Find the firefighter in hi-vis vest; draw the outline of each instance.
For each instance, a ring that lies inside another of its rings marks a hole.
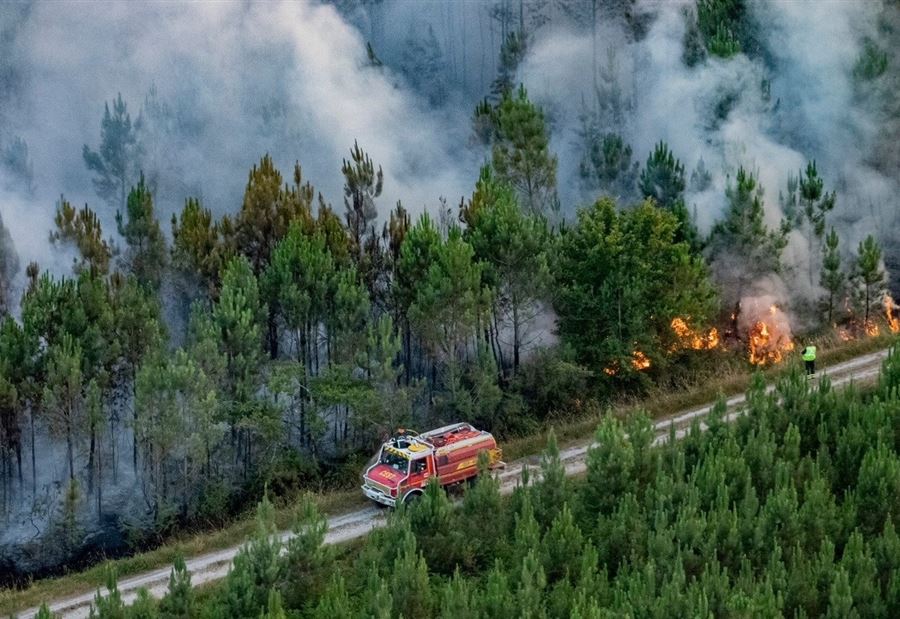
[[[802,352],[802,358],[805,364],[806,372],[807,376],[812,376],[815,372],[816,347],[812,345],[807,345]]]

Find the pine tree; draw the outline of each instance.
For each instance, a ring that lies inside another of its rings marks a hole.
[[[11,141],[0,150],[0,165],[7,170],[12,181],[10,188],[24,193],[28,197],[33,197],[35,191],[33,162],[29,156],[27,141],[19,136],[14,136]]]
[[[568,487],[565,468],[560,459],[560,454],[555,433],[552,427],[547,438],[547,444],[541,456],[540,471],[540,480],[535,483],[533,490],[535,513],[537,521],[544,527],[548,527],[565,504],[568,493]]]
[[[562,234],[554,265],[556,288],[554,305],[558,318],[558,329],[563,341],[572,346],[578,360],[592,370],[609,377],[635,378],[641,367],[635,360],[639,351],[653,365],[665,362],[666,356],[662,351],[670,345],[672,318],[689,315],[702,324],[710,314],[716,301],[702,258],[692,254],[687,244],[676,240],[679,224],[671,213],[655,207],[648,201],[633,209],[618,213],[611,199],[603,198],[590,208],[579,211],[577,223]]]
[[[247,257],[256,275],[260,275],[268,263],[275,246],[287,233],[292,223],[298,221],[308,229],[312,226],[311,206],[314,190],[308,182],[304,182],[299,164],[295,165],[293,186],[282,185],[283,180],[271,157],[267,154],[250,171],[241,209],[233,224],[227,216],[222,223],[223,232],[237,252]]]
[[[160,615],[157,609],[156,601],[150,595],[146,588],[142,587],[138,590],[135,600],[128,609],[128,619],[159,619]]]
[[[228,361],[226,383],[227,393],[238,409],[245,405],[255,391],[262,350],[262,322],[266,309],[261,305],[258,284],[248,260],[242,256],[231,260],[224,271],[221,293],[210,317],[220,339],[219,348]],[[238,416],[243,414],[239,409],[232,413]]]
[[[69,479],[70,483],[75,482],[75,466],[76,450],[82,437],[84,414],[82,384],[83,376],[81,367],[82,361],[82,348],[69,334],[63,334],[60,342],[52,345],[48,352],[48,365],[43,397],[45,414],[49,422],[51,432],[65,439]]]
[[[763,199],[763,190],[752,173],[740,168],[737,173],[734,185],[729,183],[726,193],[728,207],[724,219],[716,223],[712,230],[709,243],[711,260],[718,279],[724,282],[733,283],[736,294],[734,301],[740,300],[749,285],[761,276],[781,271],[781,253],[787,243],[785,230],[769,230],[765,222]]]
[[[152,195],[142,173],[138,184],[130,190],[124,212],[117,210],[116,217],[119,234],[123,236],[128,247],[124,260],[127,271],[135,276],[138,282],[149,289],[158,290],[167,259],[167,251],[165,239],[155,215]]]
[[[46,603],[42,603],[40,607],[36,616],[36,619],[55,619],[56,615],[50,612],[48,605]]]
[[[102,595],[98,587],[89,615],[90,619],[125,619],[127,616],[127,608],[124,603],[120,592],[118,591],[116,575],[113,569],[109,568],[107,571],[106,581],[106,587],[108,591],[107,595]]]
[[[268,600],[266,610],[260,614],[260,619],[287,619],[287,615],[283,609],[279,592],[274,589],[270,589],[268,596]],[[339,617],[346,616],[338,614],[333,616]]]
[[[608,417],[603,419],[596,433],[595,444],[588,452],[587,465],[587,482],[582,491],[582,501],[585,514],[584,524],[592,523],[598,514],[606,514],[612,511],[626,492],[633,487],[634,455],[620,422]]]
[[[438,616],[442,619],[456,619],[473,616],[473,610],[472,593],[467,580],[463,578],[457,568],[450,582],[445,586],[440,607],[440,613]]]
[[[542,598],[547,582],[543,568],[540,564],[536,549],[532,548],[522,561],[516,591],[516,599],[520,617],[527,619],[537,619],[544,616],[544,611]]]
[[[505,569],[500,559],[496,559],[493,567],[488,574],[483,594],[477,596],[482,612],[482,616],[497,619],[513,619],[519,617],[516,607],[516,600],[513,595]]]
[[[50,234],[50,242],[71,245],[78,251],[80,258],[76,257],[73,264],[73,269],[76,274],[87,272],[93,277],[102,276],[108,273],[112,251],[108,243],[102,237],[102,229],[98,216],[86,205],[82,210],[77,210],[61,196],[58,204],[54,221],[57,229]]]
[[[365,588],[361,597],[363,608],[360,617],[375,619],[392,619],[393,599],[386,581],[381,577],[376,569],[369,569]]]
[[[343,577],[339,573],[335,573],[323,595],[319,599],[317,607],[316,605],[314,616],[320,618],[350,619],[353,615],[351,611],[352,606],[351,601],[346,589]],[[314,594],[311,598],[315,599]]]
[[[835,305],[842,293],[845,281],[845,275],[841,268],[841,255],[839,249],[839,239],[833,227],[830,232],[825,238],[825,250],[820,283],[827,292],[827,299],[825,303],[827,324],[833,324]]]
[[[191,583],[191,578],[183,558],[179,556],[175,561],[170,576],[167,592],[159,604],[159,619],[189,619],[195,616],[195,604],[193,591]]]
[[[798,192],[796,196],[791,198],[803,208],[796,211],[795,224],[806,227],[806,234],[808,242],[808,269],[810,286],[814,284],[814,257],[816,256],[815,245],[816,240],[821,241],[825,232],[826,218],[827,213],[834,209],[836,201],[836,192],[823,192],[824,180],[819,177],[815,160],[808,162],[805,173],[801,171],[797,182]],[[792,185],[789,178],[789,191]]]
[[[879,300],[883,291],[885,276],[882,266],[882,250],[879,244],[872,235],[868,235],[865,240],[860,242],[857,255],[853,278],[857,288],[858,299],[864,314],[864,327],[868,329],[871,323],[871,310],[874,303]]]
[[[549,151],[549,136],[542,110],[530,101],[523,85],[515,93],[505,92],[497,107],[495,140],[492,151],[492,165],[500,180],[510,184],[519,194],[522,206],[531,214],[551,214],[559,209],[556,195],[557,171],[558,159]]]
[[[632,160],[632,147],[625,143],[620,135],[615,133],[602,133],[599,127],[585,118],[583,122],[582,137],[585,143],[585,150],[579,168],[580,175],[590,189],[596,188],[618,200],[626,201],[634,195],[639,172],[639,163]]]
[[[553,583],[567,576],[574,578],[578,568],[573,564],[583,553],[585,541],[581,531],[575,523],[573,513],[566,502],[561,507],[544,537],[541,545],[542,563],[549,583]]]
[[[256,530],[249,542],[243,546],[235,557],[231,570],[225,580],[225,590],[222,601],[224,605],[223,612],[232,617],[256,617],[267,608],[274,588],[279,581],[281,571],[279,557],[281,544],[276,533],[274,519],[274,509],[265,494],[257,509]]]
[[[380,165],[376,171],[371,158],[354,142],[350,160],[343,160],[342,171],[345,180],[344,189],[345,218],[350,240],[351,251],[358,262],[362,262],[365,238],[378,214],[374,200],[382,194],[383,184],[383,173]]]
[[[0,317],[9,313],[13,302],[11,298],[13,281],[19,271],[20,266],[18,254],[17,254],[8,229],[4,226],[2,215],[0,215]]]
[[[464,240],[459,229],[454,227],[445,242],[439,245],[421,280],[415,282],[415,296],[409,310],[410,321],[422,336],[424,342],[433,355],[442,357],[451,367],[451,372],[467,340],[473,336],[480,315],[484,310],[488,299],[487,292],[482,283],[482,265],[475,260],[473,247]],[[407,254],[411,261],[418,258]]]
[[[433,26],[429,23],[423,34],[415,21],[410,21],[408,33],[403,42],[399,64],[399,70],[407,80],[414,91],[421,94],[428,100],[429,104],[436,107],[446,102],[448,91],[448,86],[446,82],[447,67],[441,47],[435,34]]]
[[[326,519],[320,515],[311,497],[306,496],[302,501],[296,515],[291,537],[287,540],[285,555],[282,560],[283,578],[282,592],[288,607],[294,609],[303,609],[310,600],[318,599],[336,584],[328,585],[327,576],[333,569],[334,562],[332,548],[323,544],[328,527]],[[342,580],[339,586],[343,587]],[[340,600],[335,600],[336,605]]]
[[[641,172],[639,187],[644,197],[652,197],[661,208],[672,209],[677,201],[682,199],[685,186],[684,166],[669,149],[665,142],[659,142],[649,156],[644,168]]]
[[[853,606],[854,600],[847,572],[842,568],[838,568],[835,574],[834,580],[830,588],[828,608],[826,617],[830,619],[849,619],[860,616]]]
[[[429,616],[432,608],[431,592],[426,562],[414,543],[401,548],[393,566],[390,577],[394,616],[417,617]]]
[[[179,217],[173,214],[172,221],[173,244],[172,249],[172,262],[174,267],[195,277],[203,290],[211,297],[218,290],[220,272],[226,259],[230,257],[223,242],[218,224],[213,221],[211,210],[203,207],[198,199],[188,197]]]
[[[104,116],[101,122],[100,143],[98,150],[94,151],[85,144],[82,155],[88,170],[96,174],[93,183],[97,194],[114,209],[121,210],[125,208],[128,188],[134,185],[142,166],[143,150],[141,135],[142,122],[140,116],[133,122],[120,92],[112,104],[112,113],[109,103],[105,104]]]
[[[550,274],[547,253],[550,247],[551,238],[544,219],[522,213],[510,188],[493,177],[490,167],[484,166],[471,201],[461,210],[460,216],[467,224],[465,237],[473,247],[476,259],[485,264],[483,275],[486,284],[493,290],[493,321],[489,329],[492,335],[490,344],[497,363],[503,365],[503,354],[496,331],[500,328],[495,323],[501,318],[513,328],[512,369],[514,373],[518,370],[521,358],[521,350],[530,326],[541,311],[541,301],[549,294]]]

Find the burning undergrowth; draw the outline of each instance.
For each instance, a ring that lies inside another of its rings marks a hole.
[[[746,343],[749,363],[760,366],[772,365],[782,362],[795,347],[793,340],[791,325],[788,315],[784,312],[776,298],[771,295],[741,298],[737,322],[740,334],[746,334]]]

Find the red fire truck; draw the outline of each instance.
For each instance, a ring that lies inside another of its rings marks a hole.
[[[362,490],[367,497],[378,503],[392,507],[399,502],[408,503],[422,495],[429,480],[434,477],[445,487],[472,479],[478,474],[478,457],[481,452],[487,452],[490,469],[506,466],[501,462],[502,452],[490,432],[478,430],[467,423],[458,423],[420,434],[402,429],[381,447],[378,453],[364,472]]]

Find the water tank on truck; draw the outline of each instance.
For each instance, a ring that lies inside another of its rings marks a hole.
[[[476,429],[468,423],[459,423],[439,428],[420,434],[407,430],[400,430],[389,440],[383,444],[364,472],[362,490],[367,497],[380,504],[392,507],[399,502],[409,502],[421,496],[431,478],[437,478],[439,484],[445,487],[464,482],[476,477],[478,473],[478,458],[481,453],[486,452],[490,469],[503,468],[502,453],[491,433]]]

